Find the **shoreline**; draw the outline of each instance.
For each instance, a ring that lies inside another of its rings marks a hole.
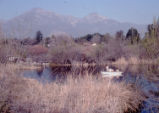
[[[159,64],[156,62],[159,60],[154,59],[156,60],[149,60],[143,59],[139,60],[138,58],[133,57],[129,59],[121,58],[119,58],[119,59],[113,62],[107,61],[109,62],[101,63],[86,63],[78,62],[71,64],[63,64],[47,63],[37,63],[33,62],[29,63],[7,63],[6,66],[13,67],[17,69],[28,70],[34,70],[43,68],[48,67],[67,67],[71,66],[80,67],[99,66],[103,66],[112,65],[116,66],[123,65],[125,66],[130,65],[155,65]]]

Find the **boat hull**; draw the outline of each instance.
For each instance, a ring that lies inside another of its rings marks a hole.
[[[104,77],[108,77],[109,78],[122,76],[122,72],[101,72],[103,78]]]

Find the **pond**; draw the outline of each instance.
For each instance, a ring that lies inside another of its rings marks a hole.
[[[143,103],[143,105],[141,108],[140,112],[143,113],[158,113],[159,111],[159,66],[153,65],[131,65],[127,66],[110,66],[110,67],[119,69],[123,72],[123,76],[122,76],[119,78],[115,78],[114,81],[119,82],[125,81],[127,84],[131,84],[138,88],[141,92],[145,95],[146,99]],[[61,77],[65,77],[61,75],[63,74],[56,73],[56,74],[49,68],[43,68],[45,69],[37,70],[27,70],[23,72],[23,75],[26,77],[32,78],[37,80],[43,83],[49,83],[54,81],[58,78]],[[99,67],[97,68],[101,70],[99,71],[104,71],[105,68],[99,68]]]

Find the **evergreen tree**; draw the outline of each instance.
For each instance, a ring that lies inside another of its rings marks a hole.
[[[36,36],[36,42],[37,44],[41,42],[43,39],[43,33],[42,35],[41,31],[37,31]]]
[[[140,35],[137,30],[138,29],[132,28],[130,28],[127,33],[126,36],[126,40],[130,40],[132,45],[133,44],[136,42],[138,43],[140,40]]]

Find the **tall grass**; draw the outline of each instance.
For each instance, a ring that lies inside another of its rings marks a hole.
[[[158,61],[158,59],[152,59],[154,60],[146,59],[140,59],[137,57],[131,57],[127,59],[123,57],[120,58],[116,61],[111,64],[120,65],[132,65],[145,64],[156,64]]]
[[[142,99],[140,93],[136,91],[129,86],[122,83],[115,83],[109,80],[100,78],[96,79],[96,78],[88,74],[83,77],[73,78],[72,75],[67,77],[65,81],[60,84],[58,80],[54,82],[47,84],[42,84],[37,81],[32,79],[24,78],[23,76],[17,75],[13,68],[9,69],[1,66],[0,71],[0,93],[1,91],[0,98],[0,112],[4,112],[9,111],[7,112],[22,113],[123,113],[129,109],[135,111],[140,103]]]

